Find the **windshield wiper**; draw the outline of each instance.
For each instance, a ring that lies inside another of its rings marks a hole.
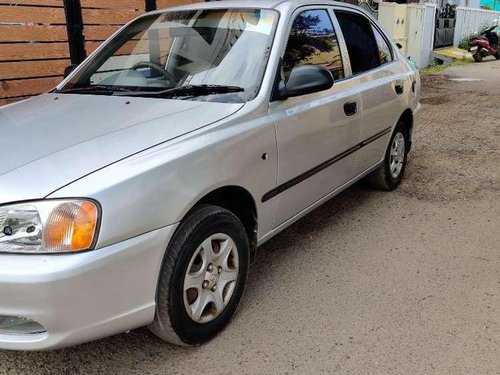
[[[56,90],[57,93],[76,93],[99,92],[103,92],[113,94],[111,93],[120,92],[131,92],[133,91],[125,88],[115,86],[97,85],[91,85],[89,86],[79,87],[69,88],[71,89]]]
[[[154,97],[161,97],[184,96],[199,96],[215,94],[222,94],[229,93],[240,92],[244,91],[244,88],[236,86],[212,85],[184,85],[186,86],[181,86],[159,91],[138,91],[123,93],[119,93],[113,94],[119,96],[131,96]]]

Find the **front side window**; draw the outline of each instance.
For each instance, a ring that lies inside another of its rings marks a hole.
[[[176,11],[146,16],[138,19],[122,31],[59,91],[63,93],[70,92],[93,94],[122,95],[154,97],[172,97],[185,99],[230,102],[245,102],[254,98],[259,90],[268,58],[277,17],[276,11],[259,9],[215,9],[211,10],[198,10]]]
[[[322,66],[330,70],[335,80],[344,78],[344,70],[337,37],[330,18],[326,10],[308,10],[301,13],[295,18],[290,34],[283,61],[283,69],[286,80],[294,66],[309,65],[317,65]]]
[[[370,21],[365,17],[357,13],[342,11],[334,11],[340,26],[346,45],[353,74],[361,73],[377,67],[381,65],[381,59],[379,55],[379,48],[376,41]]]

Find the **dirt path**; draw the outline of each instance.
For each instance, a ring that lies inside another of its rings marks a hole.
[[[31,374],[151,373],[172,374],[314,374],[318,373],[367,374],[499,374],[500,368],[500,85],[481,85],[485,81],[451,82],[443,75],[423,79],[422,112],[406,177],[401,188],[392,193],[375,192],[359,185],[346,191],[285,231],[262,248],[257,262],[252,270],[243,304],[232,324],[215,341],[196,349],[181,349],[164,344],[143,329],[61,351],[45,353],[0,352],[0,373]],[[483,69],[490,69],[500,81],[499,61],[469,66],[447,72],[455,77],[484,75]]]

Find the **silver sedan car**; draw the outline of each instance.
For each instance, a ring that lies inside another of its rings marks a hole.
[[[257,2],[237,1],[203,3],[152,12],[135,19],[111,37],[51,92],[0,109],[2,163],[0,167],[0,348],[28,350],[51,349],[85,342],[146,325],[163,340],[180,345],[197,345],[214,337],[230,321],[242,297],[249,266],[259,245],[364,176],[376,189],[393,190],[402,181],[419,103],[420,77],[375,20],[357,7],[331,1],[265,0]]]

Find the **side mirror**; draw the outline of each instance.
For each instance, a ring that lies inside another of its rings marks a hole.
[[[283,100],[290,97],[294,97],[304,95],[329,89],[333,86],[334,80],[330,71],[323,67],[312,65],[305,65],[293,68],[287,81],[284,85],[282,82],[277,89],[275,98],[279,100]]]
[[[64,78],[65,78],[71,74],[75,69],[78,65],[76,64],[72,64],[68,66],[67,66],[64,71]]]
[[[399,42],[396,42],[396,46],[400,49],[404,48],[403,47]]]

